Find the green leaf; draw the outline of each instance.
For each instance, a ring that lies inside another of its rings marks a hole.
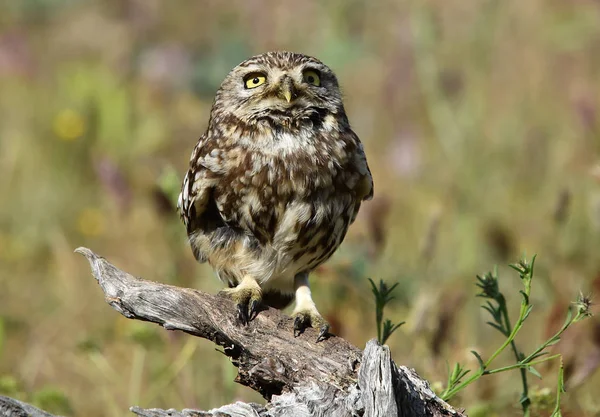
[[[530,398],[524,393],[523,392],[519,400],[519,403],[523,405],[524,404],[528,404],[528,406],[530,402]]]
[[[532,278],[533,278],[534,272],[534,267],[537,255],[538,254],[534,254],[532,257],[532,259],[529,268],[529,273]]]
[[[565,326],[572,321],[573,315],[571,307],[569,307],[567,311],[567,316],[565,322]]]
[[[550,354],[547,352],[541,352],[531,356],[530,361],[534,361],[533,360],[542,356]]]
[[[529,366],[525,369],[531,373],[536,376],[540,379],[542,379],[542,377],[540,373],[534,368],[531,366]]]
[[[486,305],[482,305],[481,308],[482,308],[489,312],[492,317],[497,321],[498,321],[496,315],[496,310],[492,307],[490,307]]]
[[[533,308],[533,305],[529,305],[526,310],[523,316],[522,321],[525,321],[527,319]]]
[[[476,351],[472,350],[471,353],[477,358],[480,368],[481,371],[484,371],[486,367],[481,357]]]
[[[387,291],[388,294],[392,292],[398,285],[398,283],[394,283]]]
[[[552,339],[546,343],[546,347],[548,347],[556,344],[562,339],[559,337],[557,337]]]
[[[508,266],[516,271],[520,274],[523,274],[523,271],[521,266],[516,264],[509,264]]]
[[[402,322],[394,325],[393,324],[390,319],[386,319],[384,323],[383,330],[382,341],[379,343],[384,344],[394,331],[398,329],[399,327],[405,323],[406,322]]]
[[[450,376],[450,380],[452,381],[456,381],[458,378],[462,370],[462,366],[458,363],[456,363]]]
[[[376,288],[375,284],[371,278],[368,278],[369,283],[370,282],[372,289],[371,287],[372,292],[375,296],[377,298],[378,293],[377,286]]]
[[[486,322],[487,324],[496,329],[505,336],[507,336],[510,334],[508,333],[507,333],[505,329],[500,326],[497,325],[497,324],[490,322]]]
[[[486,304],[481,306],[483,308],[491,314],[494,319],[497,323],[501,324],[502,321],[501,316],[502,313],[500,307],[497,307],[493,305],[489,300]]]

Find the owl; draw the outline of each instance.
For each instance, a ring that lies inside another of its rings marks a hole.
[[[194,148],[178,201],[178,210],[185,225],[193,254],[199,262],[208,262],[228,289],[222,291],[237,304],[237,317],[244,326],[254,319],[263,306],[283,308],[294,300],[294,335],[298,336],[309,326],[319,330],[318,343],[328,335],[329,325],[318,311],[312,298],[309,283],[309,273],[330,258],[342,242],[350,225],[355,219],[363,200],[373,197],[373,181],[361,142],[349,125],[336,76],[330,68],[313,57],[291,52],[269,52],[248,59],[237,66],[227,76],[215,96],[206,132]]]

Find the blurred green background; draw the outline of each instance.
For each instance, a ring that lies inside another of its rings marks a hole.
[[[149,279],[216,292],[221,287],[209,267],[195,263],[173,204],[193,146],[205,128],[214,93],[229,70],[248,56],[281,48],[317,56],[338,74],[351,124],[363,141],[375,181],[376,199],[366,204],[338,253],[312,277],[316,303],[340,335],[361,347],[375,335],[373,303],[367,277],[400,283],[388,317],[408,321],[389,341],[396,362],[414,367],[437,388],[444,382],[448,364],[458,361],[477,368],[471,349],[489,355],[502,341],[501,336],[485,324],[487,317],[476,297],[475,276],[499,265],[502,289],[508,294],[513,318],[519,305],[519,278],[505,266],[524,254],[539,254],[533,293],[534,310],[517,344],[527,352],[562,323],[566,309],[579,291],[600,293],[600,3],[593,0],[446,0],[226,1],[106,0],[0,0],[0,393],[34,403],[58,414],[82,416],[125,416],[129,406],[207,409],[237,400],[263,401],[254,391],[234,383],[235,369],[209,342],[124,318],[107,306],[85,260],[72,252],[78,246],[88,246],[129,272]],[[555,349],[564,353],[568,384],[564,416],[600,416],[600,324],[596,318],[578,324]],[[484,379],[452,401],[476,416],[519,416],[519,376],[517,372]],[[536,415],[544,415],[556,382],[556,366],[542,368],[543,381],[530,376]]]

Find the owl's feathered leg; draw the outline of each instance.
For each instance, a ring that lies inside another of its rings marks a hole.
[[[232,299],[237,304],[238,317],[241,323],[245,325],[255,318],[259,311],[262,298],[262,291],[257,281],[253,278],[249,276],[245,276],[242,280],[236,287],[222,290],[220,293]]]
[[[308,278],[308,273],[301,273],[296,275],[294,279],[295,299],[295,307],[292,315],[294,319],[294,337],[300,335],[307,326],[319,329],[319,334],[317,338],[317,342],[324,340],[328,334],[330,326],[328,322],[324,319],[318,311],[311,295]]]

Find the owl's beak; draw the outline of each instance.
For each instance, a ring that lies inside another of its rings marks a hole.
[[[298,96],[294,87],[293,81],[289,76],[284,76],[280,82],[280,86],[279,95],[283,98],[289,103]]]

